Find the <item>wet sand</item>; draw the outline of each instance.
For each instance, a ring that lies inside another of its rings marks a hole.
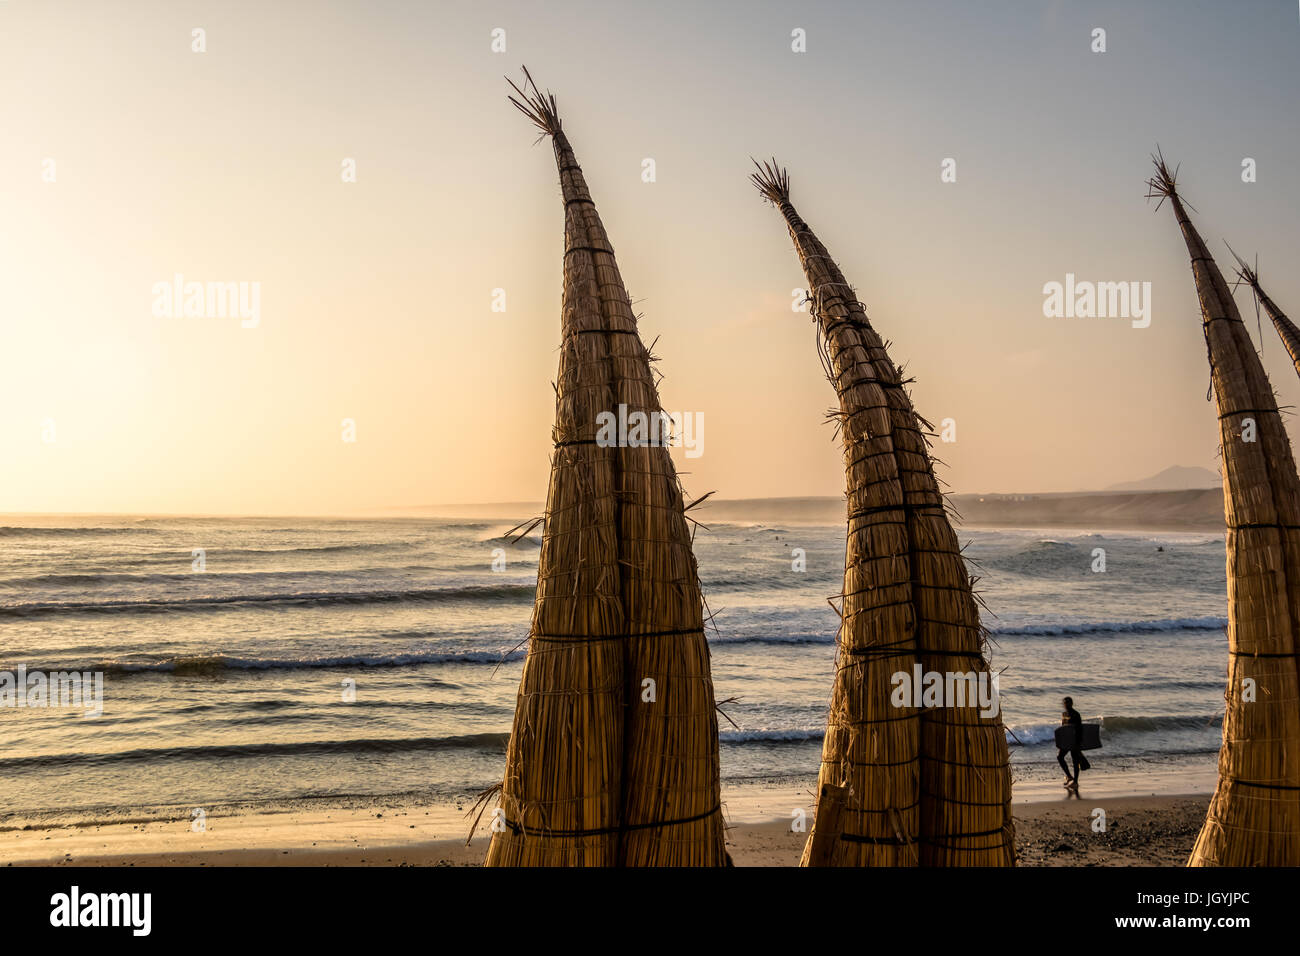
[[[488,837],[481,825],[468,847],[464,836],[469,827],[462,814],[412,807],[385,810],[371,807],[214,816],[196,833],[187,816],[169,820],[110,822],[0,830],[0,865],[119,866],[476,866],[482,862]],[[1183,866],[1208,807],[1209,795],[1090,797],[1019,803],[1014,806],[1020,864],[1027,866]],[[736,866],[796,866],[807,834],[792,829],[793,817],[734,823],[728,830],[728,847]],[[1105,830],[1095,827],[1097,809],[1105,810]],[[742,813],[763,813],[763,807],[748,805]],[[781,803],[781,796],[772,796],[767,804]]]

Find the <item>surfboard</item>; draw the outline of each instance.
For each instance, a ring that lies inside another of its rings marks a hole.
[[[1100,725],[1087,723],[1081,724],[1082,732],[1082,740],[1079,750],[1085,750],[1100,749],[1102,745],[1100,738]],[[1074,740],[1074,728],[1069,725],[1062,725],[1055,730],[1055,743],[1059,749],[1071,750]]]

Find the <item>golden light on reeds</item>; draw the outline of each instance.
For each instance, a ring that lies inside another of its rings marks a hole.
[[[1246,282],[1250,287],[1259,305],[1263,307],[1273,324],[1296,368],[1300,375],[1300,330],[1263,290],[1260,283],[1257,269],[1253,268],[1233,252],[1234,257],[1238,263],[1237,274],[1240,280]]]
[[[822,363],[840,401],[833,415],[844,444],[848,528],[835,675],[821,765],[817,819],[804,853],[803,865],[882,866],[1013,865],[1014,848],[1008,751],[1001,716],[984,716],[978,706],[900,708],[891,703],[892,675],[921,666],[924,672],[973,672],[990,679],[976,600],[933,470],[924,427],[931,428],[913,409],[904,381],[837,264],[790,203],[788,174],[773,162],[761,165],[752,182],[782,212],[807,279]]]
[[[565,219],[564,279],[553,457],[534,611],[500,799],[501,827],[492,837],[486,865],[709,866],[726,864],[721,806],[718,732],[701,595],[680,483],[663,444],[611,448],[597,443],[598,415],[625,405],[629,413],[662,411],[650,362],[609,241],[550,95],[542,95],[529,76],[512,101],[552,140],[561,182]]]
[[[1189,217],[1177,190],[1176,175],[1158,153],[1148,195],[1170,203],[1188,249],[1200,305],[1220,429],[1226,522],[1229,660],[1218,784],[1188,863],[1192,866],[1300,866],[1300,700],[1296,653],[1300,646],[1300,486],[1292,451],[1271,386],[1226,282]]]

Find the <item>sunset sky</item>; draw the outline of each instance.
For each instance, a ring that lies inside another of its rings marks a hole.
[[[1143,198],[1155,144],[1176,163],[1197,224],[1226,270],[1224,239],[1259,262],[1262,283],[1282,308],[1300,318],[1300,20],[1295,1],[716,3],[155,2],[0,1],[0,512],[341,513],[449,502],[536,501],[545,497],[558,344],[563,214],[552,150],[505,98],[523,63],[553,92],[663,373],[663,407],[704,415],[704,455],[673,454],[691,492],[736,497],[840,494],[844,471],[825,413],[835,400],[817,359],[811,320],[789,306],[803,279],[782,220],[748,183],[749,156],[775,156],[791,171],[793,203],[829,246],[910,377],[917,411],[932,421],[955,418],[958,442],[937,447],[941,475],[956,492],[1030,492],[1099,488],[1178,464],[1217,468],[1215,417],[1190,263],[1170,211]],[[1151,282],[1153,321],[1045,318],[1043,286],[1070,273],[1082,280]],[[155,316],[153,287],[179,273],[192,282],[260,282],[261,321]],[[1300,404],[1300,382],[1266,318],[1262,353],[1281,405]],[[940,162],[956,159],[957,182],[940,182]],[[1257,182],[1242,182],[1244,157],[1257,161]],[[506,53],[491,51],[493,28],[505,29]],[[806,30],[807,52],[791,52],[794,29]],[[1096,27],[1106,29],[1106,53],[1091,52]],[[344,159],[356,160],[356,183],[341,181]],[[1237,299],[1254,333],[1254,311],[1244,290]],[[493,289],[506,290],[506,312],[492,312]],[[644,158],[655,159],[656,182],[641,181]],[[193,29],[205,30],[206,53],[192,52]],[[355,420],[356,442],[342,441],[342,420]]]

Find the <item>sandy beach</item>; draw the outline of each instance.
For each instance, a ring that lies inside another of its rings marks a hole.
[[[188,814],[178,813],[174,818],[13,827],[0,831],[0,866],[476,866],[482,863],[488,839],[482,825],[467,846],[468,824],[462,809],[369,806],[208,816],[204,831],[193,831]],[[1041,800],[1015,804],[1019,864],[1026,866],[1182,866],[1185,862],[1208,805],[1208,795],[1087,796],[1079,800]],[[807,797],[805,790],[770,790],[763,800],[742,799],[727,831],[728,851],[737,866],[797,866],[806,834],[792,829],[791,818],[770,819],[776,805]],[[1106,832],[1093,832],[1096,809],[1106,811]],[[767,812],[768,819],[746,819]]]

